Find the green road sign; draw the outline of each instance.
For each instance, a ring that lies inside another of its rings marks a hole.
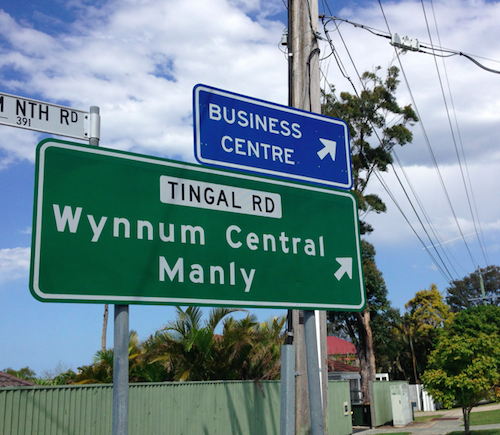
[[[33,295],[41,301],[224,306],[297,308],[339,310],[362,310],[365,304],[356,200],[351,193],[219,170],[146,156],[54,140],[45,140],[38,145],[37,152],[34,217],[30,287]]]

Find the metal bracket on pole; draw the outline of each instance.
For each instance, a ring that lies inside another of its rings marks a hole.
[[[95,106],[91,106],[90,109],[89,132],[89,145],[95,146],[99,146],[100,136],[100,120],[99,107]]]

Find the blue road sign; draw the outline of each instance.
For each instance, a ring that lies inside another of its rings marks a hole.
[[[194,115],[195,155],[197,160],[203,164],[275,176],[349,190],[352,186],[352,175],[348,128],[344,121],[264,101],[198,84],[194,89]]]

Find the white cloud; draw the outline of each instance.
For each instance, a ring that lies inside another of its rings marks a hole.
[[[23,26],[18,23],[9,15],[0,9],[0,27],[2,30],[2,34],[14,47],[21,48],[24,54],[28,55],[37,56],[41,53],[44,53],[54,47],[55,42],[53,38],[32,28]]]
[[[406,174],[432,225],[431,229],[400,168],[395,168],[422,221],[433,240],[431,243],[417,218],[392,170],[382,176],[410,223],[420,236],[426,246],[447,242],[448,249],[459,249],[464,243],[454,240],[464,235],[468,243],[479,247],[479,243],[474,233],[482,230],[487,251],[491,244],[496,243],[499,227],[498,212],[499,214],[498,199],[495,190],[485,189],[484,186],[496,186],[499,162],[494,160],[489,163],[468,165],[468,170],[474,189],[469,191],[470,205],[464,187],[459,165],[441,167],[440,171],[452,206],[452,210],[435,169],[421,166],[405,167]],[[416,240],[415,235],[392,200],[380,184],[374,179],[368,190],[379,195],[389,208],[387,214],[369,215],[367,220],[374,226],[375,230],[369,238],[378,246],[402,246]],[[475,224],[471,215],[471,207],[475,217]],[[439,236],[439,241],[434,237],[434,230]]]
[[[0,170],[17,161],[25,159],[33,163],[35,159],[34,149],[35,151],[35,146],[38,142],[38,135],[36,132],[0,126]]]
[[[18,74],[2,83],[12,92],[35,94],[42,98],[85,110],[91,105],[100,105],[102,116],[102,146],[192,160],[191,93],[193,85],[201,82],[225,89],[281,103],[286,103],[287,83],[286,61],[277,47],[285,24],[268,18],[272,13],[285,8],[279,0],[260,2],[256,0],[193,0],[182,2],[152,0],[147,2],[129,0],[104,2],[99,9],[72,1],[71,6],[79,11],[77,20],[69,26],[67,31],[54,37],[17,22],[4,12],[0,13],[0,33],[11,45],[11,49],[0,51],[0,67],[15,69]],[[488,157],[498,146],[492,132],[500,120],[500,101],[495,97],[500,91],[498,76],[482,70],[463,57],[446,58],[448,80],[444,75],[442,60],[438,59],[444,91],[447,95],[449,80],[466,154],[472,161]],[[500,6],[496,3],[443,0],[434,4],[442,44],[460,51],[500,59],[499,46],[483,41],[494,41],[500,17]],[[454,164],[456,158],[434,57],[419,53],[406,53],[401,60],[424,125],[439,164]],[[395,57],[388,40],[343,23],[342,36],[360,73],[380,65],[385,68]],[[383,5],[391,31],[427,42],[429,38],[420,1],[405,1]],[[378,4],[369,4],[367,8],[343,9],[339,16],[388,32]],[[431,161],[420,126],[414,128],[415,142],[401,150],[401,160],[407,164],[431,165]],[[340,90],[352,90],[330,57],[322,65],[332,83]],[[356,75],[334,25],[329,24],[330,33],[350,76],[357,82]],[[402,103],[412,102],[406,86],[402,82],[399,93]],[[9,157],[26,158],[26,152],[3,148]],[[427,10],[433,42],[438,43],[431,12]],[[322,45],[323,54],[328,54],[329,47]],[[491,62],[479,60],[494,67]]]
[[[85,110],[92,105],[100,106],[102,119],[101,145],[157,155],[193,160],[192,103],[192,88],[200,82],[237,92],[284,103],[286,99],[286,62],[278,48],[278,44],[284,24],[266,19],[266,14],[277,9],[278,1],[268,2],[269,6],[263,9],[257,1],[231,2],[223,0],[176,2],[178,1],[143,1],[107,2],[101,9],[91,8],[82,9],[80,17],[70,28],[68,32],[56,38],[20,24],[3,11],[0,16],[0,35],[8,40],[13,49],[0,51],[0,66],[21,72],[25,80],[12,79],[2,82],[12,93],[28,91],[42,99]],[[0,144],[7,156],[4,160],[27,157],[26,152]],[[260,10],[255,20],[244,13]]]
[[[287,62],[277,47],[285,24],[268,18],[284,7],[282,1],[237,0],[141,1],[137,0],[107,1],[90,7],[77,0],[66,4],[78,12],[76,21],[65,26],[65,31],[57,35],[47,34],[0,12],[0,34],[11,46],[0,49],[0,68],[17,72],[2,82],[2,90],[56,102],[85,110],[92,105],[100,106],[102,119],[101,146],[193,161],[192,87],[201,83],[284,104],[287,99]],[[459,232],[435,170],[424,136],[424,128],[464,234],[475,231],[457,162],[457,152],[462,155],[462,148],[467,158],[482,227],[486,235],[487,249],[498,243],[498,220],[500,199],[495,188],[500,158],[497,129],[500,122],[500,84],[497,74],[488,73],[460,55],[445,59],[447,76],[441,60],[426,54],[410,52],[399,57],[422,120],[413,129],[414,143],[396,150],[442,241],[454,239]],[[478,0],[442,0],[433,3],[441,43],[437,35],[430,4],[424,3],[430,26],[428,31],[420,1],[402,1],[382,4],[391,32],[406,35],[428,45],[430,40],[445,47],[491,59],[500,59],[500,47],[497,43],[500,4]],[[349,76],[357,84],[357,74],[349,60],[350,55],[360,73],[380,65],[385,69],[394,59],[394,50],[388,40],[344,23],[340,27],[348,52],[332,22],[328,29]],[[380,194],[390,209],[387,214],[368,216],[376,230],[369,239],[380,246],[402,246],[416,237],[379,184],[373,180],[367,190]],[[0,169],[18,159],[34,160],[35,133],[4,128],[0,132]],[[378,4],[368,2],[359,7],[341,10],[337,15],[387,33],[387,26]],[[338,90],[352,91],[349,82],[341,75],[333,57],[322,61],[322,69]],[[382,174],[414,227],[422,231],[394,175]],[[412,103],[410,93],[402,76],[397,98],[404,104]],[[500,64],[478,57],[479,62],[499,70]],[[461,133],[454,126],[455,146],[449,124],[455,125],[454,106]],[[322,42],[322,57],[329,55],[329,47]],[[449,97],[448,85],[452,91],[453,103]],[[444,104],[442,92],[448,97]]]
[[[30,248],[25,248],[17,247],[19,248],[5,249],[0,249],[0,283],[8,281],[12,281],[26,276],[30,265]]]

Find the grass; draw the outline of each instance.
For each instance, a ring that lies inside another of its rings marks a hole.
[[[471,426],[491,424],[495,424],[500,423],[500,410],[493,410],[491,411],[472,412],[470,415],[470,424]]]
[[[494,429],[492,430],[471,430],[471,435],[500,435],[500,429]],[[454,431],[447,434],[450,435],[464,435],[464,431]]]

